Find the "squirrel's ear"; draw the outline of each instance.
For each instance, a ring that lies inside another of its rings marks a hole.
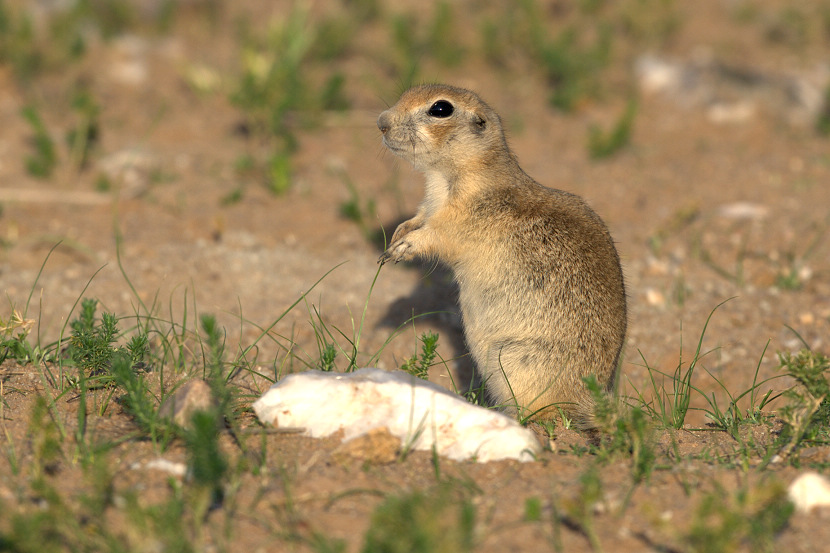
[[[481,116],[477,114],[474,114],[472,119],[473,123],[473,131],[478,134],[480,134],[486,129],[487,123],[485,119]]]

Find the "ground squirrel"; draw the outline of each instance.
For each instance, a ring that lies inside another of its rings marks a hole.
[[[459,288],[459,299],[466,340],[490,402],[522,417],[553,418],[559,408],[584,421],[590,419],[591,399],[582,379],[593,374],[602,386],[612,389],[626,329],[626,297],[618,254],[605,223],[579,196],[540,185],[523,171],[507,144],[499,116],[473,92],[445,85],[422,85],[407,90],[396,104],[381,114],[377,123],[387,148],[425,174],[425,196],[415,216],[399,225],[379,262],[410,260],[415,257],[440,260],[452,269]]]

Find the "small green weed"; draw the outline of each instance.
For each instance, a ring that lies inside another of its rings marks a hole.
[[[336,361],[340,350],[337,344],[337,340],[324,321],[320,312],[316,307],[312,307],[314,315],[311,321],[314,332],[317,345],[317,356],[319,359],[319,364],[315,367],[309,363],[310,367],[319,369],[325,372],[331,372],[336,370]]]
[[[281,195],[288,191],[291,185],[291,163],[290,152],[285,150],[280,150],[270,155],[266,163],[266,185],[267,189],[276,195]]]
[[[217,412],[205,411],[197,411],[193,416],[190,427],[185,434],[185,443],[188,453],[188,463],[192,477],[194,499],[192,503],[197,514],[197,519],[202,519],[211,507],[221,504],[224,497],[224,480],[228,467],[228,463],[219,447],[219,418]]]
[[[696,203],[691,203],[680,207],[664,222],[657,228],[649,239],[649,246],[655,257],[659,256],[662,250],[664,243],[672,236],[678,234],[700,218],[701,212],[700,206]]]
[[[312,548],[315,553],[344,553],[347,548],[347,543],[343,540],[329,538],[323,534],[316,532],[314,532],[309,541]]]
[[[28,318],[29,308],[38,282],[51,255],[61,243],[56,243],[49,251],[39,269],[22,311],[18,311],[10,300],[11,315],[6,320],[0,319],[0,362],[10,358],[21,364],[31,363],[38,364],[42,361],[53,361],[55,354],[54,348],[55,344],[42,346],[38,335],[33,344],[29,337],[30,330],[35,326],[35,321]]]
[[[77,117],[77,125],[69,130],[66,135],[66,141],[70,152],[70,156],[75,167],[82,169],[87,166],[91,153],[98,142],[100,137],[100,127],[98,117],[101,107],[88,89],[82,88],[74,93],[71,106]]]
[[[825,88],[823,105],[816,118],[816,129],[819,134],[826,137],[830,137],[830,84]]]
[[[376,229],[377,212],[375,198],[369,198],[365,201],[361,200],[360,193],[352,180],[345,171],[339,170],[337,174],[348,190],[349,198],[340,204],[340,215],[356,223],[364,235],[368,240],[373,241],[376,235]]]
[[[123,33],[136,24],[135,12],[130,2],[122,0],[78,0],[66,3],[59,8],[46,10],[34,18],[31,9],[8,5],[5,1],[0,3],[0,63],[10,63],[18,80],[25,86],[29,86],[34,79],[45,71],[65,68],[71,63],[82,58],[87,51],[87,41],[91,35],[97,35],[106,40]]]
[[[684,427],[686,416],[690,408],[692,391],[698,391],[691,383],[697,366],[700,361],[708,352],[702,352],[703,341],[709,324],[713,315],[728,299],[716,306],[709,314],[701,332],[695,352],[688,366],[684,368],[683,357],[682,326],[679,359],[673,374],[667,374],[651,367],[640,351],[640,355],[649,374],[651,390],[651,397],[647,399],[637,388],[632,385],[637,395],[638,403],[653,418],[659,421],[664,427],[679,429]],[[658,384],[655,373],[671,381],[671,389],[667,390],[663,381]]]
[[[685,540],[692,551],[704,551],[708,553],[724,553],[736,551],[748,546],[748,550],[764,552],[776,551],[774,540],[775,536],[786,527],[794,509],[793,505],[788,500],[785,487],[779,483],[773,482],[749,490],[745,487],[738,490],[734,495],[719,487],[705,495],[696,509],[690,530]]]
[[[735,439],[739,439],[739,427],[744,424],[757,424],[763,421],[762,410],[771,402],[780,397],[780,393],[773,395],[773,389],[768,390],[764,396],[760,396],[759,391],[762,386],[778,376],[758,382],[758,377],[762,360],[770,343],[768,341],[758,361],[751,386],[739,395],[734,396],[721,381],[704,368],[707,372],[729,398],[729,402],[725,410],[721,410],[713,392],[710,397],[702,393],[710,407],[704,408],[705,416],[711,420],[716,427],[727,432]],[[739,408],[738,402],[749,395],[749,406],[744,412]]]
[[[786,426],[781,434],[781,448],[780,455],[785,458],[797,448],[805,444],[830,444],[830,389],[830,357],[805,349],[796,354],[784,353],[779,354],[780,367],[796,381],[796,385],[782,393],[788,403],[778,411]]]
[[[102,313],[100,321],[96,323],[97,300],[87,298],[82,300],[80,314],[70,325],[72,334],[69,347],[70,356],[80,370],[85,372],[92,377],[106,376],[109,372],[109,368],[115,355],[123,353],[129,362],[140,367],[143,363],[148,341],[146,334],[138,334],[132,337],[126,346],[122,348],[114,345],[120,335],[116,316],[111,313]]]
[[[776,279],[776,286],[783,290],[799,290],[804,285],[806,264],[807,260],[814,255],[822,243],[828,228],[829,218],[820,223],[813,223],[810,229],[802,235],[784,251],[782,257],[778,262],[778,269]],[[806,247],[801,247],[805,242],[806,234],[811,234],[810,238],[806,243]]]
[[[654,446],[655,436],[652,419],[639,407],[624,407],[597,382],[595,376],[591,375],[583,380],[594,402],[594,415],[599,434],[599,447],[596,452],[600,460],[608,460],[620,454],[626,457],[631,456],[632,464],[632,480],[635,485],[647,480],[654,468],[656,457]]]
[[[276,141],[273,147],[274,152],[267,161],[266,178],[269,189],[275,192],[281,192],[287,189],[289,170],[288,158],[296,147],[297,141],[288,119],[289,113],[293,110],[302,108],[306,85],[303,80],[303,63],[313,43],[313,34],[309,32],[306,13],[293,8],[283,25],[272,27],[266,38],[247,37],[243,40],[248,44],[243,51],[243,72],[236,90],[232,96],[232,101],[245,111],[249,124],[255,135],[275,137]]]
[[[594,552],[602,552],[603,548],[595,527],[595,506],[604,500],[603,486],[598,465],[593,462],[579,477],[580,489],[578,495],[570,501],[563,502],[564,513],[563,519],[582,533],[588,540]]]
[[[695,353],[688,367],[684,369],[682,343],[679,363],[673,375],[664,373],[645,365],[650,377],[651,397],[647,398],[635,387],[636,397],[635,405],[665,428],[682,429],[690,407],[693,392],[705,400],[707,406],[695,409],[702,410],[705,417],[712,421],[711,426],[732,436],[741,445],[736,452],[747,462],[753,450],[765,457],[771,456],[769,446],[756,443],[751,435],[746,442],[740,429],[747,424],[769,423],[773,414],[764,414],[763,410],[781,395],[770,389],[762,394],[761,389],[777,376],[759,381],[760,366],[768,348],[765,347],[758,361],[751,385],[741,393],[735,395],[713,374],[699,363],[706,353],[702,353],[702,343],[711,318],[723,302],[710,312],[699,339]],[[718,384],[728,400],[724,409],[715,393],[705,393],[691,381],[698,366]],[[665,382],[667,378],[672,384],[668,390]],[[662,376],[662,380],[659,384],[655,374]],[[748,402],[745,408],[740,407],[742,402]]]
[[[116,508],[124,512],[123,523],[116,532],[110,524],[109,513],[116,509],[112,472],[105,461],[98,461],[84,470],[84,486],[78,495],[62,495],[49,479],[39,478],[32,482],[30,492],[38,503],[28,502],[10,512],[0,523],[0,549],[22,553],[78,551],[134,551],[158,548],[165,550],[186,552],[195,551],[194,538],[196,533],[189,527],[190,510],[180,490],[175,490],[171,498],[158,504],[145,506],[134,490],[127,490],[119,494],[121,504]]]
[[[33,459],[30,467],[33,480],[37,481],[47,475],[54,473],[63,457],[63,450],[62,445],[63,437],[61,429],[52,417],[47,399],[41,395],[36,398],[30,416],[28,433],[32,446]]]
[[[228,206],[232,205],[237,204],[244,198],[245,192],[244,186],[238,185],[220,199],[220,204],[223,206]]]
[[[524,509],[524,520],[529,521],[540,521],[542,517],[542,503],[539,497],[535,496],[525,498]]]
[[[428,371],[436,356],[436,352],[439,335],[431,332],[425,332],[418,338],[422,345],[420,355],[414,355],[404,362],[401,367],[402,370],[424,380],[428,379]]]
[[[115,344],[120,335],[115,314],[103,313],[96,323],[97,299],[82,299],[80,315],[71,324],[72,335],[69,346],[69,354],[78,369],[78,376],[69,382],[80,390],[78,437],[81,444],[85,427],[86,393],[91,387],[100,388],[113,384],[126,393],[121,402],[133,416],[141,428],[148,433],[154,443],[161,439],[166,442],[175,430],[158,417],[157,402],[150,392],[141,371],[145,368],[144,360],[148,352],[148,338],[146,333],[136,333],[123,348]]]
[[[125,550],[116,537],[102,522],[104,513],[101,505],[104,501],[83,501],[91,496],[84,495],[79,505],[72,504],[60,495],[58,491],[45,479],[40,479],[32,484],[32,489],[39,501],[37,509],[12,510],[8,517],[7,531],[0,531],[0,546],[3,550],[24,553],[44,552],[55,553],[66,551],[121,551]]]
[[[143,431],[147,433],[153,442],[165,445],[172,436],[175,431],[174,427],[158,416],[158,403],[152,395],[143,376],[135,371],[129,357],[124,352],[119,352],[112,356],[110,368],[113,380],[126,394],[121,401],[127,411],[132,415]]]
[[[392,30],[392,41],[396,55],[396,66],[397,79],[403,88],[407,88],[416,83],[420,72],[421,61],[424,54],[422,45],[416,35],[417,22],[412,15],[397,15],[391,20]]]
[[[433,18],[428,22],[422,22],[420,18],[411,13],[395,15],[390,21],[391,29],[390,33],[394,54],[396,81],[404,88],[414,85],[419,79],[422,63],[428,60],[434,60],[443,66],[454,66],[460,63],[466,53],[455,37],[459,36],[454,31],[455,23],[453,7],[450,2],[443,1],[434,4]]]
[[[485,384],[481,382],[477,386],[473,384],[463,395],[468,402],[474,405],[486,406],[489,405],[487,400]]]
[[[346,358],[348,362],[345,372],[351,372],[359,368],[357,360],[359,349],[356,343],[360,339],[356,336],[351,338],[338,328],[332,328],[325,322],[321,313],[315,306],[309,306],[309,313],[314,313],[311,322],[317,344],[319,364],[313,357],[306,363],[308,367],[330,372],[336,370],[336,360],[341,353]],[[348,346],[340,346],[338,335],[346,340]]]
[[[638,0],[631,2],[621,2],[619,8],[619,14],[616,16],[625,33],[639,43],[645,43],[652,46],[663,47],[679,29],[683,18],[678,11],[675,0]]]
[[[771,43],[783,45],[796,49],[802,48],[809,42],[809,19],[805,13],[795,7],[787,7],[779,10],[768,24],[765,30],[765,38]]]
[[[791,264],[788,268],[783,268],[777,275],[775,281],[775,285],[778,289],[793,291],[799,290],[802,286],[803,282],[798,269],[795,265]]]
[[[57,164],[57,154],[54,143],[41,118],[38,111],[32,104],[23,108],[21,113],[24,118],[29,124],[33,132],[32,145],[33,149],[33,153],[27,156],[25,162],[27,171],[33,176],[38,178],[45,179],[51,176]]]
[[[103,38],[107,40],[122,34],[136,25],[138,17],[136,7],[127,0],[111,0],[107,1],[95,0],[78,0],[74,7],[74,13],[67,14],[77,20],[76,26],[91,23],[100,32]]]
[[[379,264],[358,320],[352,318],[351,322],[352,328],[350,334],[325,322],[317,306],[309,305],[305,293],[297,302],[304,301],[312,320],[310,320],[317,344],[317,355],[306,355],[307,359],[298,352],[293,349],[294,345],[292,341],[282,345],[293,361],[299,361],[308,368],[314,368],[326,370],[341,370],[345,372],[352,372],[362,367],[374,366],[388,344],[400,334],[416,317],[411,318],[400,325],[387,339],[375,353],[368,353],[361,350],[360,344],[373,289],[383,266]],[[340,356],[344,357],[346,366],[341,369],[336,367],[335,360]],[[296,305],[296,302],[285,311],[283,315]],[[326,275],[311,287],[318,284]],[[418,315],[424,316],[429,314]]]
[[[323,61],[332,61],[344,55],[354,38],[356,27],[354,23],[349,17],[327,17],[316,23],[316,37],[309,51],[311,58]]]
[[[747,247],[749,238],[746,232],[740,234],[739,241],[736,251],[732,270],[717,261],[710,250],[703,245],[701,236],[697,237],[692,245],[693,253],[707,266],[717,274],[738,287],[742,287],[746,285],[745,272],[745,262],[750,254]]]
[[[506,40],[501,31],[500,23],[490,18],[485,18],[481,24],[480,29],[481,38],[480,43],[484,59],[491,65],[495,67],[501,67],[505,64],[506,58],[505,52],[506,48]]]
[[[29,334],[36,321],[27,318],[12,306],[11,313],[7,319],[0,318],[0,364],[7,359],[13,359],[24,364],[35,359],[37,355],[28,339]]]
[[[18,13],[17,10],[10,8],[4,0],[0,5],[0,63],[10,63],[14,69],[14,73],[19,80],[27,82],[40,71],[44,64],[43,56],[36,43],[34,27],[31,17],[28,13]]]
[[[688,299],[692,293],[691,289],[687,284],[684,276],[682,273],[674,278],[671,289],[670,296],[676,305],[681,308],[685,306]]]
[[[313,78],[315,62],[330,62],[330,58],[343,50],[351,39],[351,32],[333,21],[328,24],[314,24],[305,8],[292,7],[283,21],[271,25],[265,36],[257,36],[243,29],[242,73],[230,99],[245,113],[248,126],[254,135],[266,140],[270,152],[262,163],[266,187],[275,194],[284,194],[291,186],[291,156],[298,146],[294,129],[300,124],[310,124],[321,110],[345,109],[350,105],[344,94],[345,76],[341,73],[328,71],[321,85]],[[336,44],[330,43],[334,36],[338,37]]]
[[[132,530],[125,546],[126,550],[138,551],[159,548],[164,551],[180,551],[184,553],[189,553],[197,551],[197,544],[190,523],[190,512],[181,486],[173,485],[172,497],[160,503],[146,506],[137,493],[129,490],[124,496],[126,506],[125,510]]]
[[[552,41],[547,41],[541,30],[535,33],[537,54],[545,76],[552,89],[550,100],[551,105],[563,112],[571,112],[583,101],[597,95],[599,87],[598,80],[599,73],[608,64],[612,40],[610,28],[600,24],[594,43],[586,45],[582,42],[579,31],[574,27],[567,28],[556,36]]]
[[[84,299],[81,304],[81,311],[78,318],[71,323],[72,337],[70,343],[70,355],[81,371],[85,371],[90,376],[100,376],[107,373],[112,357],[116,350],[113,346],[118,334],[117,320],[114,314],[108,313],[103,313],[99,324],[96,324],[95,318],[98,300],[90,299]]]
[[[443,484],[425,491],[416,490],[389,497],[373,512],[362,553],[454,553],[473,552],[475,543],[474,530],[476,511],[470,500],[461,494],[459,487]]]
[[[200,318],[202,333],[199,342],[202,352],[202,357],[204,365],[203,372],[203,378],[208,382],[211,389],[212,397],[216,400],[218,409],[216,416],[225,416],[229,419],[234,419],[231,412],[234,401],[234,387],[230,385],[230,381],[238,371],[246,366],[245,360],[238,358],[228,363],[225,358],[225,329],[218,326],[215,316],[208,314],[203,314]]]
[[[445,0],[435,4],[435,12],[428,30],[428,50],[435,59],[441,64],[449,67],[458,65],[463,59],[465,52],[456,39],[458,35],[454,28],[455,22],[452,4]]]
[[[334,370],[334,365],[337,355],[337,349],[335,345],[331,343],[326,343],[322,348],[320,355],[320,370],[326,372],[330,372]]]
[[[606,133],[601,130],[598,126],[592,126],[589,131],[588,148],[590,157],[595,160],[602,159],[609,157],[626,147],[629,143],[634,120],[637,112],[637,105],[636,101],[630,100],[624,112],[611,129]]]
[[[345,93],[346,76],[342,73],[338,72],[331,75],[325,82],[320,93],[321,110],[344,111],[351,107],[351,103]]]

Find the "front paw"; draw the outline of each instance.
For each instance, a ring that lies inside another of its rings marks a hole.
[[[422,226],[422,220],[416,216],[413,218],[403,222],[395,230],[390,241],[390,248],[402,240],[404,236],[416,230]]]
[[[397,262],[410,260],[414,257],[413,250],[413,246],[408,241],[400,240],[394,243],[379,257],[378,262],[381,264],[391,261]]]

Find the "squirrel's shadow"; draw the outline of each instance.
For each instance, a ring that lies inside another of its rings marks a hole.
[[[448,386],[462,393],[477,385],[474,368],[464,339],[463,330],[458,304],[458,288],[452,277],[452,272],[443,266],[432,263],[415,262],[406,264],[423,275],[412,292],[391,302],[386,312],[379,321],[380,326],[397,329],[403,325],[409,327],[413,322],[433,328],[439,335],[439,353],[452,377],[454,386]],[[432,362],[441,364],[441,360],[437,359]]]

